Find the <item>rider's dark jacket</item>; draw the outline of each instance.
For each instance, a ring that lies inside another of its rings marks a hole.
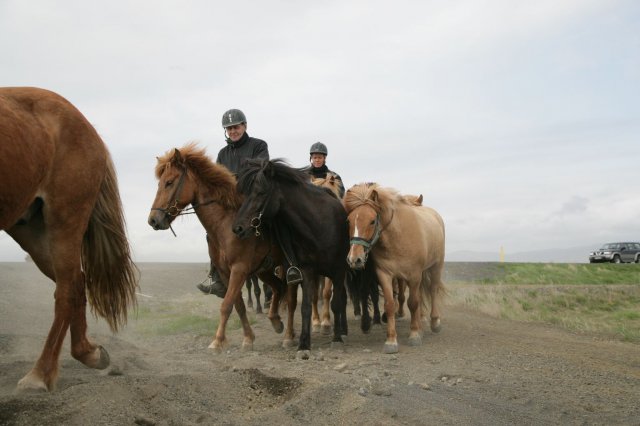
[[[244,160],[249,159],[269,159],[269,155],[267,143],[263,140],[251,137],[245,132],[241,139],[236,142],[227,139],[227,145],[219,151],[216,162],[225,166],[233,173],[237,175],[240,170]]]
[[[341,177],[336,173],[328,169],[326,165],[319,167],[310,166],[305,169],[313,178],[319,179],[326,179],[327,173],[331,173],[335,175],[338,180],[339,178],[339,198],[343,198],[345,191]]]

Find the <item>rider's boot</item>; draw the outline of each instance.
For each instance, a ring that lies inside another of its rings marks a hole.
[[[210,283],[207,284],[203,283],[198,284],[197,288],[206,294],[213,294],[223,299],[227,290],[226,286],[223,283],[217,270],[218,269],[212,269],[209,276],[210,278]]]

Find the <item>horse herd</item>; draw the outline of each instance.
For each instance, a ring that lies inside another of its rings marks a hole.
[[[422,205],[422,197],[408,196],[374,183],[362,183],[349,188],[341,201],[331,189],[336,184],[334,175],[312,183],[308,174],[279,160],[249,160],[237,178],[224,167],[214,162],[194,143],[170,150],[159,158],[154,172],[159,184],[147,223],[155,230],[168,230],[176,217],[192,209],[208,234],[209,255],[228,288],[220,308],[220,321],[210,348],[218,352],[227,345],[226,328],[233,307],[240,317],[243,331],[242,349],[252,349],[255,339],[240,290],[247,279],[255,274],[274,290],[268,317],[276,333],[284,333],[284,344],[290,344],[294,339],[293,318],[297,302],[297,286],[288,286],[275,271],[293,263],[302,271],[301,330],[298,341],[298,358],[307,359],[311,348],[311,328],[321,324],[317,308],[318,280],[324,279],[322,326],[327,332],[330,325],[329,304],[333,315],[333,342],[340,343],[347,334],[347,286],[355,306],[362,313],[361,328],[366,333],[371,325],[370,306],[377,308],[380,287],[383,296],[387,330],[384,353],[398,352],[395,315],[394,291],[402,296],[408,287],[407,305],[411,314],[409,345],[420,345],[429,300],[431,331],[440,331],[440,298],[444,290],[441,278],[444,262],[444,223],[436,211]],[[128,309],[136,305],[135,293],[140,275],[131,258],[114,167],[106,147],[86,118],[69,101],[50,91],[34,88],[0,88],[0,230],[4,230],[29,254],[40,270],[56,284],[54,319],[40,357],[31,370],[17,383],[20,390],[50,390],[55,386],[60,350],[68,329],[71,335],[71,356],[91,368],[104,369],[110,364],[107,350],[87,339],[86,300],[94,313],[104,318],[115,332],[126,323]],[[280,304],[287,302],[287,328],[280,316]]]

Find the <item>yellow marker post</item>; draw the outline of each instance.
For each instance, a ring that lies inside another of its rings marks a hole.
[[[504,261],[505,254],[504,251],[503,246],[500,247],[499,258],[499,260],[502,264]]]

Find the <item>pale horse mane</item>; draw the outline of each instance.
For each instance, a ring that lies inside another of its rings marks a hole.
[[[359,206],[368,205],[374,209],[380,216],[381,221],[388,223],[391,219],[396,208],[401,205],[412,206],[417,205],[418,196],[404,196],[400,194],[398,190],[387,187],[383,187],[376,183],[369,182],[355,185],[348,190],[345,194],[343,203],[348,214]]]
[[[315,185],[330,190],[332,194],[338,199],[340,199],[340,185],[342,182],[338,175],[332,172],[327,172],[326,177],[324,178],[317,178],[311,177],[311,182]]]

